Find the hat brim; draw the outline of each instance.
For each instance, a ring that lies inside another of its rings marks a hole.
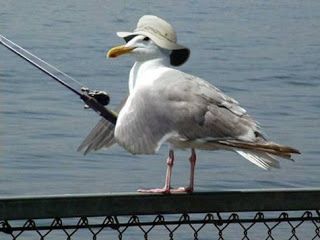
[[[134,32],[117,32],[117,36],[118,36],[125,39],[125,41],[129,41],[132,37],[138,35],[142,35],[148,37],[160,47],[165,49],[172,50],[172,52],[170,56],[171,64],[175,66],[179,66],[186,62],[189,58],[190,52],[189,48],[188,48],[184,46],[170,41],[165,38],[156,36],[148,32],[144,31],[138,31]]]
[[[185,49],[186,47],[182,45],[172,42],[162,37],[159,37],[152,34],[148,32],[144,31],[138,31],[134,32],[117,32],[117,35],[122,38],[129,38],[133,36],[139,35],[143,35],[148,37],[154,41],[157,45],[165,49],[172,50]]]

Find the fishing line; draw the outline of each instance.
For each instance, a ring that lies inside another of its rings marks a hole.
[[[86,88],[83,84],[72,77],[66,73],[62,72],[61,70],[45,61],[31,53],[31,52],[23,48],[5,37],[0,34],[0,42],[4,43],[10,46],[9,44],[13,45],[13,46],[17,48],[17,49],[14,50],[19,50],[28,55],[34,58],[46,66],[54,70],[65,77],[79,85],[84,88]],[[5,42],[3,41],[4,39],[5,41]],[[14,48],[12,46],[10,47]]]
[[[116,123],[117,118],[117,114],[110,110],[105,107],[109,102],[110,98],[106,92],[102,91],[98,91],[96,90],[92,91],[81,83],[52,65],[46,62],[7,38],[0,34],[0,43],[12,52],[19,56],[43,72],[48,75],[54,80],[62,85],[80,97],[84,101],[86,105],[94,110],[107,120],[114,124]],[[51,70],[53,70],[76,83],[81,86],[81,92],[77,90],[61,79],[49,70]],[[37,63],[35,60],[39,61],[41,64]],[[45,66],[41,66],[42,63]]]

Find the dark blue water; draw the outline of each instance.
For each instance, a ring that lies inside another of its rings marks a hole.
[[[320,187],[320,151],[320,1],[204,1],[161,1],[156,2],[142,1],[71,1],[8,1],[0,0],[0,33],[6,36],[77,79],[93,89],[105,90],[111,93],[112,106],[116,106],[127,93],[127,81],[132,59],[124,57],[115,60],[105,59],[105,50],[124,41],[115,36],[116,31],[133,29],[139,17],[150,13],[161,16],[171,22],[177,30],[179,42],[191,48],[192,52],[190,60],[183,66],[183,70],[208,80],[236,99],[260,122],[268,137],[275,141],[298,148],[303,154],[295,158],[295,162],[283,161],[281,170],[263,171],[236,154],[224,152],[198,151],[199,158],[196,175],[196,190],[203,191],[244,188],[311,187]],[[132,156],[118,146],[85,156],[75,151],[82,140],[100,118],[90,110],[83,110],[81,101],[77,97],[19,58],[0,46],[0,195],[87,193],[133,191],[141,187],[158,187],[163,185],[166,165],[167,147],[163,146],[156,156]],[[189,171],[188,151],[177,151],[177,160],[174,168],[173,181],[175,186],[186,185]]]

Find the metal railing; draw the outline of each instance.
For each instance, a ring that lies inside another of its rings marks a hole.
[[[76,239],[168,239],[320,239],[320,189],[279,189],[275,190],[250,190],[207,192],[198,192],[191,194],[170,194],[172,195],[131,193],[125,194],[73,195],[18,197],[0,198],[0,239],[41,239]]]

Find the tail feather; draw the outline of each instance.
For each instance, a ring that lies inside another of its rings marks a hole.
[[[263,152],[280,157],[287,159],[291,159],[291,155],[294,154],[300,154],[300,151],[296,149],[291,147],[278,144],[271,142],[265,141],[267,142],[249,142],[237,140],[222,140],[218,142],[223,145],[238,149],[254,150],[256,151]]]
[[[264,168],[262,169],[269,170],[271,167],[276,168],[280,168],[280,166],[279,161],[274,158],[267,153],[251,150],[236,150],[236,152],[245,158],[259,167]]]
[[[271,168],[271,167],[278,168],[280,167],[279,161],[275,158],[278,157],[291,160],[292,154],[300,154],[300,151],[294,148],[266,141],[265,140],[257,142],[249,142],[238,140],[233,140],[221,140],[217,142],[232,149],[245,158],[251,162],[262,168],[267,170]]]

